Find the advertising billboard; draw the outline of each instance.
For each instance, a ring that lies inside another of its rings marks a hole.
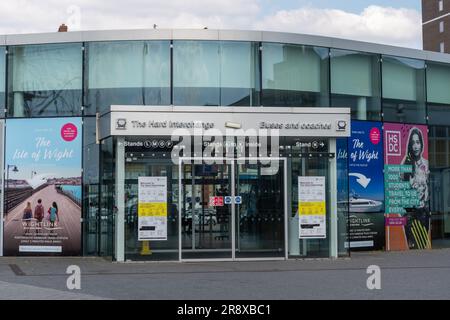
[[[4,221],[4,255],[79,255],[81,251],[81,192],[82,127],[80,118],[42,118],[38,119],[11,119],[6,122],[5,178]]]
[[[406,124],[384,123],[384,130],[385,167],[386,235],[387,250],[427,249],[431,247],[429,200],[429,173],[428,150],[428,137],[427,126]]]
[[[384,161],[383,157],[382,126],[381,122],[359,121],[352,121],[351,128],[351,137],[348,138],[348,171],[349,197],[348,201],[349,217],[349,245],[352,250],[379,250],[383,249],[385,244],[384,235],[384,186],[383,169]]]

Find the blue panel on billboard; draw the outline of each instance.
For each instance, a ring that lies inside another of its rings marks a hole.
[[[357,121],[352,121],[352,125],[351,136],[348,140],[348,165],[349,187],[349,206],[350,228],[350,248],[373,249],[381,249],[384,245],[384,177],[383,173],[384,161],[383,155],[382,126],[381,122]]]

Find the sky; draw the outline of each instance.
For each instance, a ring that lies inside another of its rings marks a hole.
[[[178,28],[240,29],[289,32],[321,35],[422,49],[421,24],[421,0],[242,0],[108,0],[18,0],[0,2],[0,34],[34,33],[39,32],[55,32],[61,23],[68,24],[69,31],[88,30],[121,29],[152,28],[155,23],[159,29]]]

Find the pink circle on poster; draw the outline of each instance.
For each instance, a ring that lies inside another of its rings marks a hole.
[[[373,144],[377,145],[380,142],[381,138],[380,130],[377,128],[375,127],[371,129],[369,136],[370,136],[370,140]]]
[[[70,123],[66,123],[68,124],[63,125],[61,129],[61,136],[65,141],[70,142],[76,139],[78,132],[77,128],[74,124]]]

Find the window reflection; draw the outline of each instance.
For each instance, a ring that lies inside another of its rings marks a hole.
[[[8,115],[14,117],[51,116],[72,116],[81,114],[82,62],[82,52],[81,43],[61,44],[16,46],[9,49],[8,60],[9,58],[8,77],[9,90]]]
[[[88,44],[88,73],[87,84],[88,84],[86,109],[85,113],[90,114],[106,111],[112,104],[147,105],[170,105],[170,41],[123,41],[121,42],[101,42]]]
[[[352,119],[365,120],[380,120],[381,115],[380,68],[378,55],[367,54],[358,52],[331,49],[331,91],[332,95],[331,99],[333,107],[351,107]]]
[[[174,76],[173,100],[175,105],[200,106],[250,106],[259,105],[258,72],[258,44],[247,42],[235,42],[229,41],[225,42],[211,41],[174,41],[174,56],[173,60]]]
[[[410,59],[404,58],[383,56],[382,69],[383,74],[382,78],[383,98],[383,105],[384,121],[388,121],[414,123],[426,123],[425,94],[425,62],[421,60]]]
[[[328,94],[328,65],[329,61],[327,48],[310,47],[297,45],[291,45],[264,43],[262,54],[262,104],[266,106],[295,106],[326,107],[329,105]]]

